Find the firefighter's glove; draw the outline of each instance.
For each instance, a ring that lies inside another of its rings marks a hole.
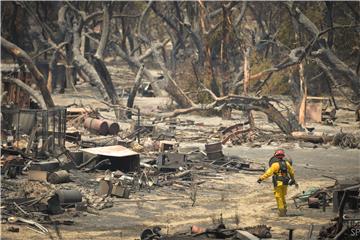
[[[259,184],[263,181],[259,178],[257,181],[258,184],[259,182]]]

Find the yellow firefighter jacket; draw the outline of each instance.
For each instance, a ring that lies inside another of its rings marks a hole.
[[[276,176],[283,177],[287,177],[288,174],[292,180],[293,178],[294,180],[294,170],[290,163],[287,161],[285,161],[286,163],[287,172],[283,173],[285,172],[280,171],[280,163],[278,162],[273,163],[267,170],[260,178],[262,181],[274,175]],[[277,186],[279,186],[283,185],[283,181],[277,181]]]

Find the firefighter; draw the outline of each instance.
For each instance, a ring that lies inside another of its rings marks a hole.
[[[292,166],[292,162],[285,159],[285,154],[284,150],[279,150],[275,151],[274,156],[270,159],[269,163],[269,167],[267,171],[261,176],[259,178],[256,182],[260,183],[264,180],[272,176],[274,187],[274,193],[280,217],[286,216],[287,208],[286,202],[285,198],[287,193],[287,185],[294,185],[298,186],[295,180],[294,175],[294,171]]]

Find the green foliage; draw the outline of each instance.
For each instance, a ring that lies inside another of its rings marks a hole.
[[[294,47],[295,43],[295,32],[293,31],[293,27],[291,21],[287,20],[289,21],[283,21],[282,24],[280,24],[278,31],[279,31],[277,36],[278,40],[284,44],[285,45],[291,48]]]
[[[285,71],[274,72],[271,77],[268,81],[268,84],[264,86],[262,91],[262,95],[268,95],[272,94],[276,95],[287,94],[289,93],[290,87],[288,83],[289,77],[289,71],[287,70],[283,70]],[[272,67],[272,63],[269,59],[261,58],[256,58],[256,55],[257,54],[253,54],[252,59],[253,62],[256,59],[259,61],[257,63],[252,65],[251,70],[251,75],[253,75]],[[250,82],[250,86],[252,86],[256,84],[259,80],[253,80]]]
[[[289,94],[290,88],[290,87],[288,83],[289,77],[286,71],[284,72],[279,72],[272,75],[271,84],[267,85],[269,86],[264,87],[262,94],[265,95],[269,95],[273,94],[274,95],[280,95]]]

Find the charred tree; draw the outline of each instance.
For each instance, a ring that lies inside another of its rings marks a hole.
[[[74,56],[74,64],[87,75],[90,81],[91,82],[96,86],[102,96],[106,97],[106,92],[99,76],[93,66],[88,62],[84,56],[82,56],[80,49],[81,39],[80,35],[81,33],[81,29],[80,24],[78,21],[74,20],[73,25],[73,45],[72,49]],[[109,98],[111,98],[110,95]]]
[[[127,108],[133,108],[134,101],[136,96],[136,94],[141,84],[143,74],[144,66],[141,66],[136,76],[134,84],[130,92],[127,102]],[[132,114],[131,110],[128,110],[127,113],[127,118],[131,120]]]
[[[42,96],[36,91],[19,79],[13,78],[6,78],[1,81],[12,83],[15,84],[23,90],[27,92],[35,101],[39,103],[40,107],[43,109],[47,109],[47,106]]]
[[[193,104],[192,100],[187,96],[184,92],[177,84],[173,79],[170,74],[170,73],[166,68],[164,62],[161,58],[160,54],[157,48],[153,46],[152,49],[154,56],[156,60],[160,66],[164,75],[165,81],[166,79],[165,89],[169,94],[172,99],[182,108],[191,107]]]
[[[329,72],[334,78],[337,83],[339,78],[343,82],[347,82],[350,87],[349,89],[352,93],[352,101],[357,101],[360,97],[360,77],[355,74],[357,73],[353,70],[336,56],[328,47],[324,38],[321,36],[328,31],[332,32],[333,28],[331,28],[321,32],[319,30],[313,22],[298,8],[292,3],[287,2],[286,5],[292,17],[299,25],[303,29],[310,35],[313,39],[310,44],[306,47],[306,52],[310,53],[310,56],[318,59],[328,68]],[[337,85],[341,85],[339,82]]]
[[[109,2],[103,2],[103,12],[102,31],[101,38],[99,44],[99,45],[95,54],[95,57],[101,60],[103,60],[105,49],[107,45],[110,31],[110,22],[111,16],[110,18]]]
[[[284,134],[290,135],[291,132],[301,130],[300,126],[291,122],[284,117],[271,103],[271,99],[264,97],[259,98],[239,96],[235,95],[231,95],[219,98],[215,98],[214,102],[211,103],[204,106],[200,104],[194,104],[190,107],[185,109],[176,109],[174,112],[167,114],[162,115],[165,117],[175,117],[179,115],[199,111],[217,110],[220,111],[225,107],[229,107],[233,109],[244,111],[252,111],[250,110],[259,111],[265,113],[271,121],[275,123],[280,129]],[[212,97],[216,97],[213,93]]]
[[[25,64],[33,76],[35,81],[35,83],[39,89],[41,93],[45,103],[48,108],[54,107],[55,105],[52,98],[50,93],[47,88],[46,80],[42,74],[35,65],[34,63],[27,53],[23,50],[14,44],[1,37],[1,46],[5,49],[14,57]]]

